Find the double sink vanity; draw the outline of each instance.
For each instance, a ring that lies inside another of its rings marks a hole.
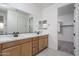
[[[1,13],[0,18],[0,26],[1,24],[0,29],[0,56],[30,56],[38,54],[38,53],[48,47],[48,33],[45,33],[47,32],[46,30],[47,30],[47,26],[46,23],[47,25],[47,20],[42,20],[42,21],[39,19],[37,19],[38,17],[34,15],[27,12],[25,12],[16,8],[13,7],[6,4],[6,6],[10,7],[12,8],[8,8],[2,7],[0,5],[0,15]],[[44,32],[43,33],[44,29],[46,32]],[[26,34],[21,34],[24,33]],[[40,21],[37,21],[38,20]],[[46,26],[43,26],[44,25]]]
[[[43,50],[48,47],[48,34],[40,34],[38,35],[34,33],[31,33],[27,34],[19,34],[19,36],[17,37],[10,37],[8,34],[7,37],[5,36],[2,38],[0,38],[0,55],[3,56],[32,56],[37,54]]]

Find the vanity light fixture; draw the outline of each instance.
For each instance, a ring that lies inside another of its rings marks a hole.
[[[4,27],[3,23],[0,23],[0,29],[3,29],[3,25]]]

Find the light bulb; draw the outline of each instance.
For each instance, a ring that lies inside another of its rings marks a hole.
[[[3,23],[0,23],[0,29],[3,29]]]

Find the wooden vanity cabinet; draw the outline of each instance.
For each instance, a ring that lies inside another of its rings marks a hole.
[[[1,51],[3,56],[28,56],[32,55],[32,39],[30,37],[29,39],[25,39],[11,42],[3,43],[2,46],[2,51]]]
[[[2,50],[2,56],[20,56],[20,48],[22,47],[18,46],[13,46],[15,47],[12,47]]]
[[[2,56],[30,56],[35,55],[47,47],[48,47],[48,36],[46,35],[42,36],[41,36],[30,38],[20,40],[8,42],[0,44],[0,52]]]
[[[29,41],[28,41],[25,43],[21,45],[21,56],[32,56],[32,40],[31,40]]]

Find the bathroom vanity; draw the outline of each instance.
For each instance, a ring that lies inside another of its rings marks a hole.
[[[35,18],[36,16],[32,14],[25,12],[10,6],[11,8],[0,7],[0,15],[1,13],[0,18],[0,26],[1,24],[0,29],[0,55],[3,56],[30,56],[38,54],[38,53],[48,47],[48,34],[45,34],[46,32],[43,34],[39,34],[44,32],[41,31],[44,30],[48,29],[46,27],[47,21],[43,21],[42,20],[41,25],[38,21],[36,22],[37,19]],[[44,27],[43,29],[43,25],[45,25]],[[40,25],[42,26],[39,26]]]
[[[4,41],[1,41],[0,44],[0,55],[3,56],[30,56],[35,55],[42,51],[43,50],[48,47],[48,34],[42,34],[44,35],[39,34],[41,35],[28,35],[28,38],[26,34],[26,38],[25,36],[23,37],[24,36],[20,37],[22,36],[14,38],[13,37],[13,41],[12,39],[7,41],[8,40]],[[24,35],[25,35],[25,34],[24,33]],[[11,40],[12,40],[12,41],[11,42]]]

